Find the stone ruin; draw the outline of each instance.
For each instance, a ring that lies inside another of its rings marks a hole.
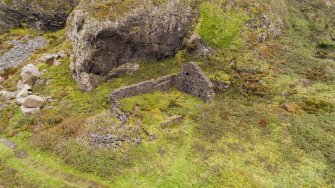
[[[185,65],[181,73],[176,77],[175,84],[180,91],[187,93],[205,100],[206,101],[210,101],[214,99],[215,95],[214,90],[214,86],[207,76],[205,75],[201,69],[196,63],[192,62],[186,64]]]
[[[129,130],[125,130],[127,126],[128,118],[128,114],[122,110],[120,104],[119,99],[140,95],[153,92],[158,90],[161,91],[166,91],[174,87],[178,88],[182,92],[188,93],[196,97],[198,97],[208,102],[213,100],[215,96],[214,89],[222,90],[222,84],[224,83],[218,84],[217,81],[212,81],[208,78],[197,64],[193,62],[190,62],[184,65],[182,72],[176,75],[169,75],[161,77],[157,79],[149,80],[132,85],[117,89],[112,92],[110,96],[111,108],[112,113],[120,120],[121,124],[116,126],[116,130],[120,129],[128,133],[129,133]],[[93,133],[89,135],[93,144],[101,147],[105,147],[117,149],[119,147],[125,142],[133,143],[137,144],[141,142],[142,138],[140,137],[131,137],[124,135],[120,137],[116,136],[116,134],[105,134]],[[184,117],[181,116],[173,116],[170,120],[161,123],[161,127],[165,128],[173,124],[180,123]]]
[[[210,79],[206,76],[200,67],[194,62],[190,62],[184,65],[182,72],[177,75],[170,75],[142,82],[132,85],[121,88],[113,91],[110,96],[111,108],[113,113],[121,122],[126,123],[127,121],[127,115],[121,110],[119,101],[117,100],[120,99],[140,95],[153,92],[158,90],[165,91],[173,87],[177,88],[181,91],[192,95],[200,98],[208,102],[213,100],[215,96],[214,88],[218,85],[212,83]]]
[[[150,93],[157,90],[165,91],[173,87],[177,87],[181,91],[187,93],[205,100],[205,101],[209,101],[213,100],[215,96],[214,87],[212,83],[209,79],[195,62],[190,62],[185,64],[183,68],[182,72],[177,75],[170,75],[158,78],[159,79],[154,79],[142,82],[129,86],[124,87],[116,90],[112,92],[110,98],[113,99],[120,99],[128,97],[135,96],[143,94]]]

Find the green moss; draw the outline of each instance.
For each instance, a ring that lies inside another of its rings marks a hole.
[[[241,35],[242,28],[244,24],[248,19],[248,16],[241,10],[236,10],[228,8],[227,10],[223,10],[220,5],[222,3],[217,3],[203,2],[200,6],[200,15],[199,22],[196,28],[196,32],[200,35],[205,42],[215,47],[224,48],[230,46],[235,46],[240,47],[243,41]]]
[[[209,75],[209,78],[212,79],[220,81],[224,81],[222,82],[229,84],[231,83],[230,78],[230,74],[229,76],[226,72],[222,71],[218,71],[220,72],[217,72],[211,75]]]

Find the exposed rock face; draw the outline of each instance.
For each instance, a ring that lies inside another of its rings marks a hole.
[[[19,26],[23,21],[28,23],[32,27],[42,30],[56,30],[61,28],[65,26],[66,20],[71,11],[76,5],[78,1],[76,0],[49,1],[31,0],[14,0],[8,1],[0,0],[0,33],[6,31],[11,28]]]
[[[1,1],[0,2],[0,33],[6,32],[7,30],[11,28],[20,26],[21,23],[20,22],[23,18],[24,16],[20,13],[14,10],[13,10],[7,6]]]
[[[68,38],[72,41],[73,47],[73,55],[71,67],[75,78],[83,91],[88,91],[93,88],[114,68],[126,63],[134,62],[140,60],[159,60],[173,55],[182,48],[182,41],[188,34],[197,16],[196,11],[188,1],[180,0],[171,0],[157,5],[149,2],[143,3],[117,18],[108,16],[110,12],[105,13],[102,19],[95,16],[88,12],[90,8],[94,7],[94,3],[89,4],[88,2],[82,3],[74,10],[72,15],[68,18]]]

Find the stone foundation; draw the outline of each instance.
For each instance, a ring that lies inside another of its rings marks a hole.
[[[207,76],[203,72],[199,66],[193,62],[186,63],[181,73],[177,75],[171,75],[165,76],[155,80],[150,80],[142,82],[129,86],[122,88],[116,90],[111,93],[110,98],[111,102],[116,99],[120,99],[144,94],[159,90],[161,91],[165,91],[173,87],[177,87],[181,91],[187,93],[205,100],[206,101],[210,101],[214,99],[215,95],[214,90],[213,91],[214,86]]]
[[[165,91],[169,89],[175,85],[175,80],[176,76],[174,75],[169,75],[160,78],[156,80],[151,80],[138,83],[133,85],[118,89],[112,92],[111,97],[112,98],[120,99],[143,94],[150,93],[157,90],[164,91]]]
[[[192,95],[200,98],[208,102],[209,101],[213,100],[215,96],[214,87],[212,83],[197,64],[193,62],[185,64],[183,69],[181,73],[177,75],[170,75],[159,78],[155,80],[154,79],[142,82],[129,86],[118,89],[112,92],[110,96],[111,109],[113,114],[124,124],[127,122],[128,118],[127,114],[120,109],[120,104],[118,100],[119,99],[140,95],[153,92],[158,90],[165,91],[173,87],[177,88],[181,91]]]

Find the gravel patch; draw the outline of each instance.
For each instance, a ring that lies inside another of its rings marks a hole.
[[[15,67],[19,65],[28,59],[37,49],[45,47],[48,43],[43,37],[36,37],[38,38],[31,39],[26,42],[24,42],[21,40],[14,40],[8,41],[8,45],[9,44],[13,45],[13,47],[2,55],[1,57],[0,55],[0,70],[9,69],[7,68]]]

